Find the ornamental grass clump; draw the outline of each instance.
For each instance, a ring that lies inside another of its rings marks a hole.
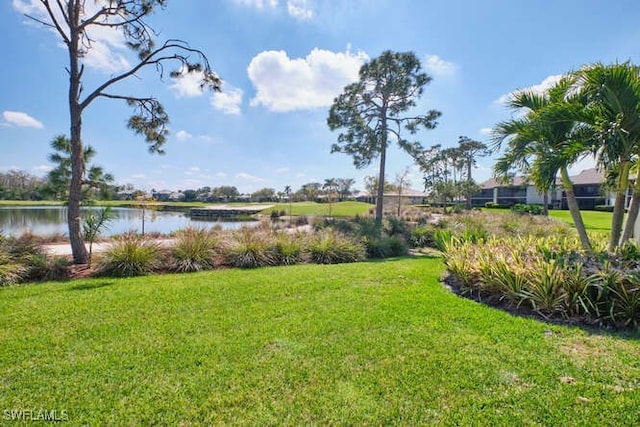
[[[32,275],[32,266],[35,259],[47,256],[39,245],[36,237],[30,233],[26,233],[19,237],[6,237],[0,233],[0,286],[5,286],[20,283],[29,279]]]
[[[19,283],[28,276],[29,268],[23,264],[16,262],[5,252],[0,249],[0,286],[6,286]]]
[[[276,264],[275,236],[263,230],[246,228],[244,226],[242,229],[232,232],[224,248],[226,263],[231,266],[242,268],[255,268],[274,265]]]
[[[275,263],[278,265],[292,265],[302,263],[304,260],[304,242],[305,236],[301,234],[279,233],[276,238],[275,247]]]
[[[363,244],[338,233],[328,229],[315,234],[310,240],[308,249],[310,261],[319,264],[328,264],[345,263],[361,261],[365,259],[365,248]]]
[[[190,227],[179,232],[176,237],[176,243],[171,247],[172,269],[177,272],[191,272],[207,270],[214,268],[215,264],[216,248],[218,241],[213,232],[200,228],[194,228]]]
[[[144,275],[149,274],[160,268],[160,253],[158,244],[135,234],[126,234],[114,239],[112,244],[99,259],[98,266],[98,271],[100,275],[120,277],[127,277]]]

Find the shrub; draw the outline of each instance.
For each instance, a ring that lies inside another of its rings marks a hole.
[[[276,210],[272,210],[270,214],[270,217],[271,221],[278,221],[280,216],[279,212]]]
[[[421,225],[414,228],[410,231],[409,242],[411,246],[415,248],[430,247],[435,247],[435,242],[434,238],[435,228],[429,225]]]
[[[266,237],[265,233],[246,228],[243,228],[231,234],[231,239],[226,248],[225,254],[228,264],[240,268],[254,268],[272,265],[276,264],[275,248],[273,243]]]
[[[613,212],[614,208],[614,206],[612,205],[596,205],[595,207],[594,205],[594,210],[597,211],[609,212]]]
[[[534,204],[515,204],[511,209],[512,212],[520,214],[541,215],[544,213],[544,209],[542,205]]]
[[[382,232],[381,224],[376,221],[374,217],[356,217],[355,221],[358,227],[358,235],[369,238],[376,238],[380,236]]]
[[[407,223],[399,217],[391,216],[386,219],[384,226],[384,230],[386,234],[390,236],[394,236],[399,235],[399,236],[408,237],[410,233],[409,227]]]
[[[70,272],[71,262],[68,258],[60,256],[49,257],[45,253],[32,256],[30,265],[29,278],[33,280],[65,280],[70,278]]]
[[[509,206],[504,204],[500,204],[495,202],[486,202],[485,204],[485,208],[492,209],[505,209],[509,208]]]
[[[160,259],[159,254],[159,248],[157,244],[142,237],[132,234],[128,234],[115,239],[111,246],[101,257],[98,263],[98,270],[101,275],[120,277],[128,277],[149,274],[158,268]]]
[[[385,258],[406,255],[408,252],[407,244],[403,238],[399,236],[379,236],[381,237],[367,238],[363,239],[366,247],[367,256],[370,258]]]
[[[214,267],[215,249],[217,241],[210,232],[204,229],[192,228],[187,228],[179,233],[175,244],[171,249],[171,253],[173,261],[173,270],[179,272],[190,272],[206,270]]]
[[[318,264],[329,264],[353,262],[362,261],[365,257],[365,249],[363,245],[335,232],[327,230],[317,234],[311,238],[309,245],[309,256],[311,261]]]
[[[295,225],[297,226],[301,226],[308,225],[309,223],[308,218],[305,216],[297,216],[295,220]]]

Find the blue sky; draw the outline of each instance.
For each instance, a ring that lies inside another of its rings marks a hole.
[[[636,0],[483,0],[174,0],[148,20],[162,40],[176,37],[205,52],[224,83],[222,95],[203,94],[187,81],[179,86],[148,71],[118,87],[121,93],[159,97],[171,117],[170,133],[164,156],[149,154],[144,140],[125,128],[130,109],[120,102],[99,98],[84,115],[84,140],[97,150],[96,162],[113,174],[119,184],[131,183],[138,188],[176,190],[206,186],[235,185],[243,193],[269,186],[279,191],[289,184],[295,189],[306,183],[333,177],[354,178],[360,190],[364,176],[375,174],[377,166],[357,171],[348,155],[329,152],[338,135],[325,125],[329,106],[345,85],[356,79],[360,64],[386,50],[414,52],[433,79],[418,104],[422,110],[437,109],[443,113],[437,128],[414,136],[426,147],[436,144],[455,145],[461,134],[487,143],[487,130],[511,114],[500,101],[511,91],[534,86],[542,87],[560,74],[592,62],[640,61],[640,3]],[[19,169],[43,176],[49,168],[50,141],[56,135],[68,133],[66,53],[53,33],[22,16],[25,11],[36,13],[37,0],[13,0],[0,3],[0,57],[4,58],[0,83],[0,171]],[[122,49],[118,36],[97,33],[94,52],[86,57],[86,91],[134,61],[134,57]],[[409,166],[412,187],[421,188],[422,177],[407,155],[393,148],[388,155],[388,179]],[[493,159],[481,159],[474,175],[479,182],[490,177]]]

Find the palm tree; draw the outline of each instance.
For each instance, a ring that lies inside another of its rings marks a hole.
[[[575,119],[579,114],[580,106],[565,99],[566,92],[575,78],[571,76],[565,76],[553,87],[541,94],[530,91],[518,91],[513,94],[508,106],[514,110],[525,112],[523,116],[499,123],[493,130],[493,149],[498,149],[506,141],[508,147],[493,169],[497,176],[506,176],[510,170],[515,169],[526,173],[537,188],[546,193],[553,187],[557,174],[560,173],[562,186],[567,198],[567,203],[582,245],[585,250],[591,251],[591,245],[579,209],[568,170],[569,166],[588,153],[588,146],[582,142],[585,132]]]
[[[332,207],[333,197],[337,191],[338,187],[337,180],[333,178],[326,179],[322,187],[326,192],[328,203],[329,201],[329,216],[333,215],[332,214]]]
[[[291,224],[292,210],[292,203],[291,196],[292,190],[290,185],[286,185],[283,191],[283,192],[286,196],[288,200],[289,206],[289,224]]]
[[[640,67],[627,62],[621,64],[605,65],[597,63],[584,68],[578,73],[578,78],[573,88],[576,95],[582,99],[586,110],[590,113],[586,122],[594,131],[593,149],[597,154],[598,161],[601,168],[616,176],[616,193],[609,246],[609,250],[612,251],[632,236],[634,225],[640,209],[640,179],[635,180],[633,196],[624,230],[622,232],[626,195],[629,185],[629,173],[633,163],[640,154]]]
[[[72,172],[71,161],[71,141],[64,135],[58,135],[51,141],[50,146],[56,151],[49,155],[49,160],[57,165],[48,175],[50,192],[57,198],[62,199],[68,198]],[[102,167],[95,165],[89,165],[84,171],[82,178],[82,199],[87,199],[91,190],[103,188],[115,181],[112,175],[104,172]],[[85,164],[89,164],[97,152],[90,145],[86,145],[83,149],[83,159]]]

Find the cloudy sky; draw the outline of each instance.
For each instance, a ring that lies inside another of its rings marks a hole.
[[[117,87],[120,93],[159,97],[171,117],[170,133],[164,156],[149,154],[144,140],[125,128],[130,109],[120,102],[101,98],[89,107],[84,117],[84,140],[97,150],[96,163],[115,175],[117,182],[145,189],[182,189],[235,184],[242,193],[269,186],[278,190],[332,177],[354,178],[361,189],[363,176],[374,174],[376,167],[356,171],[348,155],[329,152],[338,135],[325,125],[329,106],[345,85],[357,79],[359,66],[385,50],[414,51],[433,80],[418,105],[421,110],[437,109],[443,113],[436,129],[419,133],[415,138],[426,147],[436,144],[455,145],[461,134],[487,143],[487,131],[498,121],[510,116],[501,101],[513,90],[534,86],[543,87],[561,74],[591,62],[640,61],[640,3],[636,0],[484,0],[174,0],[148,20],[162,40],[176,37],[205,52],[224,83],[222,94],[202,93],[193,79],[174,82],[147,71]],[[23,16],[26,12],[37,16],[37,0],[7,0],[0,3],[0,57],[4,58],[0,86],[0,170],[21,169],[42,176],[51,166],[48,161],[49,143],[56,135],[68,133],[66,53],[53,33]],[[85,94],[104,80],[128,68],[136,60],[125,48],[119,35],[104,31],[93,34],[93,50],[83,59],[86,66]],[[394,149],[388,155],[388,178],[412,165],[410,157]],[[475,173],[478,181],[489,178],[493,160],[483,159]],[[410,169],[413,188],[421,188],[421,177],[415,168]]]

